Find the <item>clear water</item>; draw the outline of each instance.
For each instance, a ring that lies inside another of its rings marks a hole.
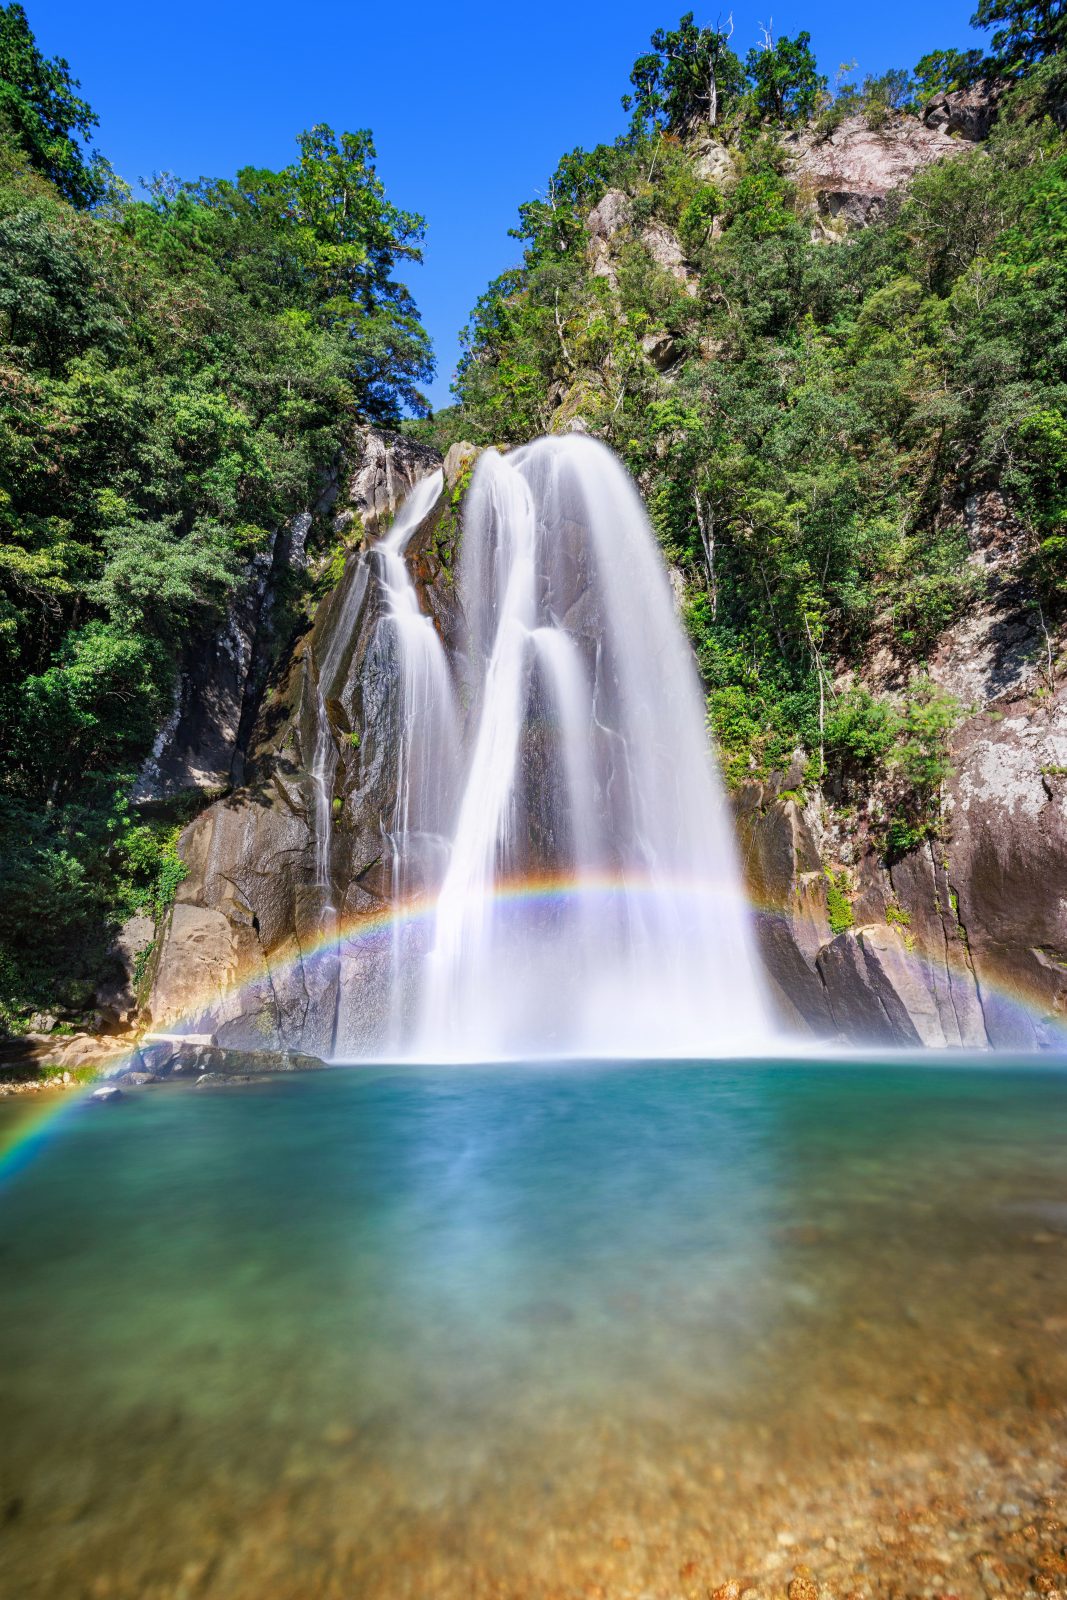
[[[942,1529],[948,1504],[979,1518],[1008,1500],[1023,1518],[1061,1471],[1067,1391],[1067,1076],[1031,1067],[746,1065],[355,1068],[218,1093],[164,1087],[107,1107],[71,1107],[44,1148],[0,1186],[0,1592],[9,1596],[147,1600],[201,1595],[278,1600],[335,1597],[701,1596],[733,1572],[772,1582],[796,1559],[865,1568],[867,1590],[882,1591],[863,1533],[938,1486],[931,1557],[955,1594],[973,1592],[972,1552]]]

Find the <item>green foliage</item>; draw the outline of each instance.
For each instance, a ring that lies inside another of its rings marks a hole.
[[[641,487],[666,556],[688,580],[687,616],[726,777],[733,784],[789,765],[799,750],[845,796],[880,785],[890,852],[937,832],[954,708],[926,680],[921,667],[941,637],[983,596],[985,575],[970,558],[962,506],[971,494],[997,485],[1031,539],[1017,576],[1054,617],[1067,602],[1067,460],[1067,151],[1054,126],[1035,118],[1032,100],[1010,100],[989,143],[927,168],[867,229],[816,245],[774,129],[756,130],[741,98],[734,112],[733,175],[716,190],[701,180],[686,142],[669,131],[569,155],[551,206],[524,209],[524,261],[492,285],[473,313],[449,426],[454,436],[515,443],[563,423],[575,412],[620,451]],[[921,62],[916,86],[896,71],[839,97],[845,110],[898,115],[910,96],[962,81],[976,65],[966,51]],[[608,186],[628,194],[634,219],[610,244],[614,288],[590,271],[584,220]],[[676,231],[696,294],[688,295],[649,258],[639,234],[652,221]],[[865,666],[875,647],[896,653],[910,687],[891,700],[864,687]],[[664,377],[640,354],[644,335],[667,329],[678,354]],[[841,696],[831,687],[846,670],[857,688]]]
[[[909,788],[924,800],[937,794],[951,771],[947,740],[959,720],[960,708],[955,698],[924,675],[919,675],[910,687],[904,701],[893,763]]]
[[[651,51],[638,59],[631,72],[632,93],[622,97],[623,109],[634,111],[634,124],[638,129],[655,124],[673,132],[687,131],[702,123],[714,126],[724,113],[728,113],[744,90],[744,73],[740,60],[728,45],[729,34],[719,27],[697,27],[691,11],[682,17],[676,30],[657,29],[651,37]]]
[[[845,932],[854,926],[854,914],[850,896],[850,886],[847,872],[842,870],[835,874],[827,867],[824,872],[827,885],[826,892],[828,918],[831,932],[835,937]]]
[[[681,213],[679,224],[680,237],[689,250],[694,253],[711,240],[714,221],[723,213],[723,198],[718,189],[713,186],[705,185],[688,201]]]
[[[811,34],[803,30],[793,40],[784,35],[775,40],[767,33],[762,45],[750,50],[746,59],[746,70],[752,85],[752,95],[756,109],[761,116],[777,123],[792,123],[810,118],[814,113],[826,88],[826,79],[818,73],[816,60],[810,46]]]
[[[964,51],[954,48],[926,53],[913,68],[915,102],[919,106],[940,94],[969,87],[981,77],[984,69],[983,51],[973,48]]]
[[[17,1026],[28,1010],[59,1005],[74,1014],[91,1004],[95,969],[119,919],[141,906],[158,915],[171,900],[182,870],[167,823],[134,823],[125,797],[171,704],[178,654],[215,630],[269,560],[277,529],[319,497],[323,475],[356,420],[398,421],[401,409],[425,410],[417,384],[431,372],[429,345],[397,270],[420,256],[423,219],[390,203],[377,173],[372,136],[317,127],[300,136],[295,160],[279,172],[245,168],[234,181],[158,181],[148,199],[132,201],[83,150],[95,120],[64,63],[42,60],[19,6],[0,6],[0,714],[6,733],[0,764],[0,1025]],[[296,575],[274,614],[280,636],[309,584]]]
[[[910,75],[906,70],[892,69],[879,76],[864,78],[861,101],[866,121],[871,128],[878,128],[885,124],[891,113],[906,108],[910,103],[914,88]]]
[[[1063,0],[980,0],[971,25],[992,30],[990,68],[997,73],[1016,77],[1053,54],[1067,48],[1067,6]]]
[[[64,199],[77,206],[89,206],[104,198],[110,188],[107,166],[98,158],[87,159],[82,147],[99,121],[87,103],[74,92],[80,87],[63,58],[45,59],[39,51],[21,4],[0,5],[0,132],[6,132],[18,154],[55,186]]]
[[[830,759],[846,773],[857,771],[868,774],[882,771],[897,737],[898,725],[894,709],[888,700],[875,697],[865,688],[860,685],[838,699],[825,725],[825,747]]]

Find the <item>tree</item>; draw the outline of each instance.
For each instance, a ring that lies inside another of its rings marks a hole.
[[[634,121],[642,125],[655,124],[674,132],[688,131],[700,122],[715,127],[721,114],[738,98],[744,87],[744,75],[739,57],[728,46],[733,30],[732,17],[725,26],[697,27],[692,11],[682,16],[676,30],[657,29],[651,39],[652,51],[636,60],[630,76],[634,92],[623,97],[623,109],[634,109]]]
[[[996,30],[991,37],[992,54],[988,64],[995,72],[1016,77],[1051,55],[1067,48],[1067,0],[981,0],[971,20],[972,26]]]
[[[407,287],[392,276],[398,261],[422,261],[423,216],[399,209],[389,201],[374,165],[376,154],[370,130],[342,133],[339,138],[325,123],[299,135],[300,160],[278,173],[248,168],[238,173],[236,184],[220,183],[189,191],[210,206],[222,206],[238,217],[248,210],[279,239],[288,235],[305,277],[308,310],[345,341],[361,410],[374,421],[396,421],[401,400],[420,415],[428,408],[415,384],[432,376],[434,369],[429,339],[419,322],[415,302]]]
[[[46,60],[39,51],[21,4],[0,5],[0,132],[7,131],[33,168],[48,178],[69,202],[83,208],[97,203],[108,191],[110,174],[105,162],[95,156],[86,159],[81,144],[89,139],[98,119],[87,102],[74,93],[81,85],[71,77],[68,62],[59,57]]]
[[[983,52],[975,47],[964,51],[952,49],[930,52],[923,56],[915,66],[913,76],[916,98],[920,105],[941,94],[970,86],[982,76],[984,65]]]
[[[827,79],[818,73],[816,60],[810,48],[810,34],[803,30],[793,41],[784,35],[775,42],[769,30],[764,30],[764,44],[750,50],[746,60],[746,70],[753,87],[753,96],[757,110],[762,117],[778,122],[791,122],[807,119],[814,113],[827,85]]]

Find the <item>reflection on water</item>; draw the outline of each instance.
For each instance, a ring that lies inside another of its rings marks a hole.
[[[915,1067],[745,1066],[352,1069],[223,1093],[167,1088],[76,1112],[53,1143],[0,1191],[4,1315],[0,1325],[0,1587],[21,1598],[307,1600],[311,1597],[700,1595],[733,1574],[773,1590],[802,1559],[817,1572],[882,1593],[889,1563],[917,1571],[915,1592],[1010,1592],[1040,1557],[1010,1543],[1062,1485],[1067,1353],[1067,1079],[1054,1071]],[[977,1557],[1001,1562],[1000,1591],[981,1586]]]

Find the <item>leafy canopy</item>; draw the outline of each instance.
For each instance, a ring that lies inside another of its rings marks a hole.
[[[810,34],[803,30],[793,40],[784,35],[774,40],[768,32],[762,45],[752,48],[745,61],[756,108],[762,117],[781,123],[788,123],[808,119],[813,115],[826,88],[826,78],[818,73],[816,60],[810,46]]]
[[[684,14],[675,30],[656,29],[651,38],[651,50],[636,61],[630,74],[633,92],[622,97],[623,109],[633,110],[637,125],[655,124],[674,132],[689,129],[703,122],[714,125],[720,116],[729,110],[744,90],[744,73],[739,59],[729,46],[730,33],[720,27],[697,27],[692,12]]]
[[[97,158],[86,159],[82,147],[99,121],[88,104],[75,93],[79,86],[64,58],[45,59],[37,46],[21,4],[0,5],[0,124],[32,167],[53,183],[62,196],[76,206],[90,206],[105,196],[109,186],[107,166]]]

